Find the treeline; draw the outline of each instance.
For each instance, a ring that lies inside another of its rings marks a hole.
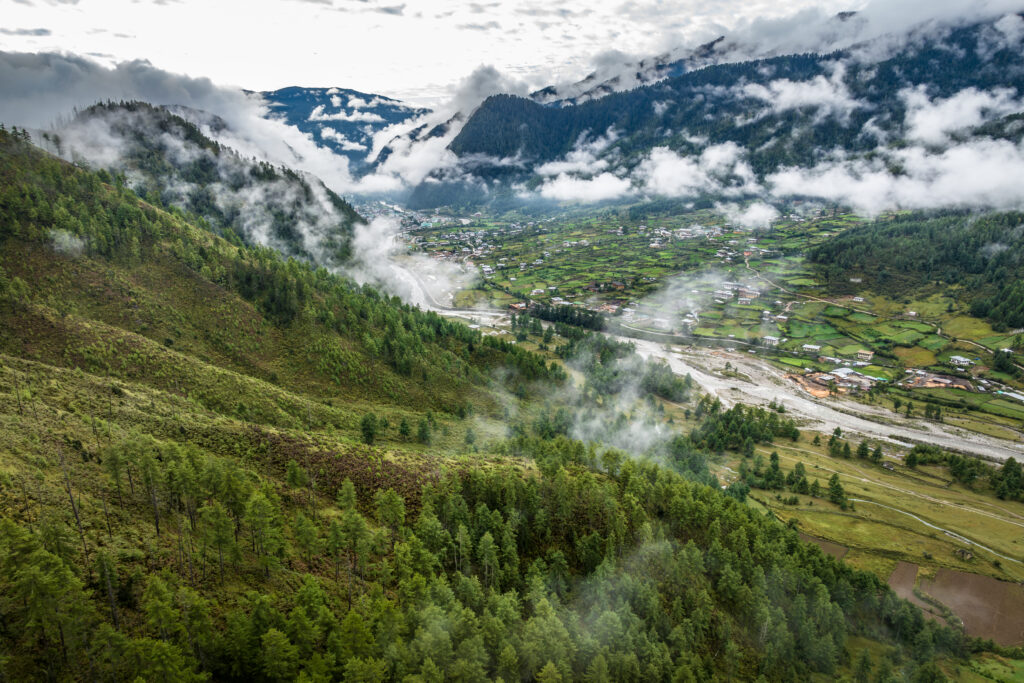
[[[755,444],[770,444],[776,437],[786,437],[795,442],[799,439],[800,433],[792,419],[784,418],[777,410],[766,410],[760,407],[737,404],[727,410],[723,410],[720,399],[705,395],[698,402],[695,414],[698,418],[703,418],[701,424],[691,432],[690,439],[697,446],[713,453],[720,453],[726,450],[740,451],[747,456],[753,456]]]
[[[827,280],[831,290],[838,293],[853,292],[850,277],[859,277],[880,291],[905,295],[928,289],[955,286],[974,316],[990,319],[997,332],[1024,326],[1024,242],[1019,238],[1024,215],[1018,212],[996,213],[980,216],[966,212],[915,213],[897,215],[848,230],[810,250],[807,257],[817,264],[819,273]]]
[[[534,304],[530,309],[530,314],[536,317],[550,322],[561,323],[601,332],[605,326],[605,319],[601,313],[589,310],[579,306],[563,305]]]
[[[206,137],[197,126],[163,108],[142,101],[102,102],[81,111],[66,129],[63,141],[58,133],[51,138],[59,152],[79,135],[88,135],[92,122],[103,123],[117,139],[117,161],[107,169],[119,183],[128,183],[138,195],[157,206],[176,206],[228,239],[237,236],[252,244],[267,240],[286,255],[311,261],[343,263],[351,256],[351,240],[355,224],[365,222],[345,200],[315,180],[328,205],[322,207],[308,178],[286,167],[243,158],[237,152]],[[266,235],[255,235],[252,226],[256,216],[265,224]],[[312,248],[306,233],[315,225],[320,246]],[[247,201],[258,201],[259,207],[243,206]],[[256,200],[244,199],[246,192],[256,196]]]
[[[1013,458],[1008,458],[998,467],[994,467],[977,458],[947,452],[935,446],[917,444],[909,451],[904,461],[906,466],[913,469],[920,465],[936,464],[945,465],[955,480],[971,488],[978,484],[984,484],[1000,499],[1024,501],[1024,474],[1020,463]]]

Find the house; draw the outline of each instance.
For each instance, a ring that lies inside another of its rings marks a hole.
[[[869,362],[872,360],[874,353],[871,351],[862,349],[857,351],[856,355],[859,361]]]
[[[811,353],[816,353],[821,351],[821,346],[819,345],[805,344],[801,347],[803,351]]]
[[[774,336],[769,335],[762,338],[762,340],[765,346],[773,347],[777,347],[779,343],[780,339]]]
[[[894,471],[895,469],[893,463],[889,462],[884,462],[882,465],[883,468],[890,471]]]
[[[959,367],[969,367],[975,364],[974,362],[967,358],[959,355],[955,355],[950,357],[949,362],[953,365]]]

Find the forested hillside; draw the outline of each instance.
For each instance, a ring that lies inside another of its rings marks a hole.
[[[166,109],[141,102],[100,103],[79,112],[71,122],[40,140],[58,154],[118,176],[134,191],[156,206],[176,207],[199,217],[215,232],[235,242],[272,247],[283,254],[323,264],[341,264],[350,256],[354,225],[365,222],[348,203],[314,177],[243,156],[205,136],[197,126]]]
[[[788,528],[693,478],[706,448],[731,447],[738,433],[765,443],[796,430],[772,415],[700,402],[707,426],[673,443],[673,458],[641,462],[600,444],[575,441],[543,419],[558,405],[567,374],[555,363],[265,249],[236,246],[140,199],[121,184],[43,154],[20,132],[0,131],[0,667],[6,680],[107,680],[504,681],[800,680],[849,672],[939,680],[939,667],[977,647],[957,631],[936,626],[875,578],[828,557]],[[628,349],[580,341],[598,352],[587,372],[612,390],[627,379],[612,366]],[[685,382],[648,369],[647,391],[695,401]],[[853,659],[851,635],[874,641]],[[604,401],[594,387],[579,401]]]
[[[892,295],[907,295],[921,291],[952,288],[975,316],[990,319],[997,331],[1024,327],[1024,214],[1012,212],[979,216],[967,212],[924,213],[917,212],[896,215],[845,231],[811,250],[807,257],[816,264],[832,290],[840,293],[852,291],[851,277],[860,277],[877,291]]]

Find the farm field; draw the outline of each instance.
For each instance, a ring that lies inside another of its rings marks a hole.
[[[802,462],[809,480],[826,489],[830,477],[836,472],[851,504],[845,511],[824,499],[755,489],[750,493],[754,504],[797,526],[805,540],[818,544],[824,551],[856,567],[875,573],[901,595],[937,619],[943,618],[940,610],[914,594],[914,586],[950,609],[964,622],[969,634],[994,639],[1005,645],[1024,645],[1024,627],[1019,623],[1024,597],[1024,504],[997,499],[990,491],[972,490],[950,480],[948,471],[932,465],[910,470],[903,465],[900,454],[886,452],[886,461],[893,466],[892,472],[865,460],[830,457],[823,448],[803,443],[810,435],[802,435],[800,445],[779,444],[756,448],[756,457],[767,459],[768,453],[775,451],[784,474]],[[743,457],[729,454],[719,465],[719,478],[726,483],[736,479]]]
[[[922,590],[947,606],[962,619],[968,633],[993,640],[1003,646],[1015,646],[1024,644],[1024,591],[1019,584],[1013,584],[985,577],[942,568],[936,573],[935,578],[921,581]]]

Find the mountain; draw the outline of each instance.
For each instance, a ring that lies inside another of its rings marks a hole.
[[[915,35],[894,48],[892,38],[826,54],[799,54],[704,66],[652,84],[578,103],[568,100],[547,106],[529,98],[506,95],[490,96],[471,116],[448,147],[461,159],[461,166],[438,171],[414,192],[410,203],[418,209],[445,203],[481,203],[509,196],[509,191],[526,196],[561,198],[564,190],[597,179],[616,190],[606,194],[749,197],[766,192],[766,181],[782,169],[813,169],[820,163],[889,160],[890,176],[907,163],[902,148],[919,145],[925,154],[963,139],[964,130],[977,138],[1007,137],[1002,132],[977,126],[989,118],[1014,114],[1024,109],[1018,98],[1024,91],[1024,52],[995,27],[998,21]]]
[[[316,88],[289,87],[260,93],[269,106],[271,117],[281,119],[313,137],[317,143],[348,159],[354,173],[362,172],[371,161],[374,135],[392,125],[400,124],[428,113],[427,109],[412,107],[392,98],[341,88]]]
[[[159,107],[139,102],[95,104],[79,113],[74,119],[42,140],[65,157],[105,170],[122,178],[134,190],[157,206],[173,206],[203,218],[213,231],[246,243],[272,247],[283,254],[326,265],[344,263],[350,256],[354,226],[365,222],[349,204],[312,175],[248,158],[204,135],[191,120],[198,120],[215,131],[228,125],[205,112]]]
[[[725,58],[724,46],[726,38],[722,36],[691,50],[682,48],[655,57],[633,61],[626,60],[613,62],[600,71],[593,72],[580,81],[564,85],[551,85],[530,94],[530,98],[541,104],[563,106],[573,105],[600,98],[612,93],[636,88],[680,75],[690,70],[704,66],[711,62],[720,54]]]
[[[105,173],[64,162],[35,148],[23,131],[0,129],[0,571],[0,668],[10,680],[624,680],[801,680],[842,677],[876,667],[918,680],[936,680],[985,644],[929,621],[876,578],[801,542],[796,531],[709,485],[703,443],[729,443],[754,433],[763,444],[796,428],[771,411],[696,400],[684,382],[662,368],[655,383],[708,416],[702,429],[671,439],[663,456],[647,460],[566,436],[573,401],[560,398],[569,378],[559,365],[529,351],[263,248],[231,244],[179,212],[152,205]],[[602,389],[576,398],[592,410],[626,387],[638,361],[629,346],[560,328],[567,350],[582,353],[589,384]]]

